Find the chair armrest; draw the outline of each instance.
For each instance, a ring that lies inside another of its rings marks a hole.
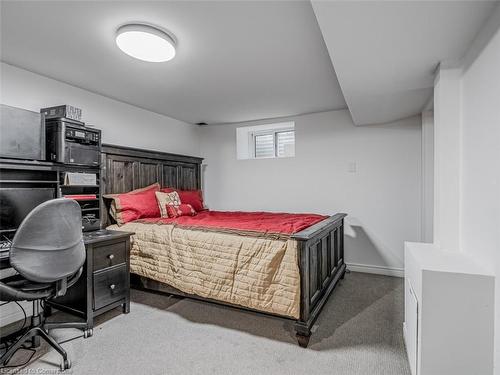
[[[23,290],[23,278],[17,278],[13,276],[0,281],[0,301],[21,301],[25,300],[29,301],[41,299],[49,298],[57,294],[56,287],[56,283],[48,284],[46,288],[41,289],[34,291],[29,291]],[[74,274],[68,278],[66,289],[74,285],[83,273],[83,267],[79,267],[81,268]]]
[[[0,282],[0,300],[5,301],[20,301],[25,300],[29,301],[41,299],[50,297],[54,293],[54,289],[53,287],[45,289],[32,292],[28,292],[17,289],[10,286],[4,283]]]

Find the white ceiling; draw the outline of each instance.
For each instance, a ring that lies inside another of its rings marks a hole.
[[[410,1],[318,1],[293,1],[278,1],[1,1],[1,57],[3,61],[134,105],[192,123],[220,123],[289,116],[306,113],[345,108],[347,103],[355,124],[362,125],[390,122],[420,113],[432,93],[434,71],[439,62],[460,59],[498,1]],[[135,60],[115,48],[114,37],[117,26],[134,21],[148,22],[169,29],[178,39],[177,57],[170,62],[155,64]]]
[[[486,19],[498,2],[486,1],[346,1],[320,1],[312,0],[313,7],[347,103],[354,121],[358,125],[390,122],[420,113],[432,93],[434,72],[439,62],[461,59]]]
[[[36,2],[16,1],[1,1],[1,57],[4,62],[101,94],[191,123],[205,122],[210,123],[236,122],[344,108],[346,105],[313,11],[310,2],[285,1],[272,2],[140,1],[40,1]],[[177,57],[170,62],[154,64],[132,59],[116,48],[114,38],[116,28],[125,22],[142,21],[162,26],[174,33],[178,40]]]

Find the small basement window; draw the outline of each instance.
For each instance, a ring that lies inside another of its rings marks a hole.
[[[283,123],[279,123],[237,128],[237,159],[253,159],[274,158],[291,157],[295,156],[295,135],[294,122],[287,122]]]

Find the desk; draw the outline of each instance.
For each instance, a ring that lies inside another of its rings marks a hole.
[[[77,283],[67,290],[65,295],[46,302],[46,315],[50,315],[52,308],[83,318],[87,328],[86,334],[91,335],[94,324],[94,318],[99,315],[114,308],[121,306],[123,313],[128,313],[130,309],[130,275],[129,266],[130,236],[134,233],[118,231],[101,230],[85,233],[84,238],[86,253],[86,259],[81,276]]]
[[[128,313],[130,309],[130,289],[129,266],[130,237],[133,233],[127,232],[103,230],[84,233],[84,238],[86,257],[82,275],[75,285],[68,289],[65,295],[46,302],[45,316],[50,315],[52,307],[84,319],[88,331],[92,334],[93,323],[94,317],[114,308],[121,306],[124,313]],[[10,268],[8,255],[0,258],[0,269]]]

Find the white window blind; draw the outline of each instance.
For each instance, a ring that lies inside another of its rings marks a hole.
[[[255,135],[255,158],[267,158],[275,156],[275,143],[274,134],[264,134],[260,135]]]
[[[294,156],[295,150],[295,131],[287,131],[283,132],[277,132],[276,134],[277,156],[280,157]]]

